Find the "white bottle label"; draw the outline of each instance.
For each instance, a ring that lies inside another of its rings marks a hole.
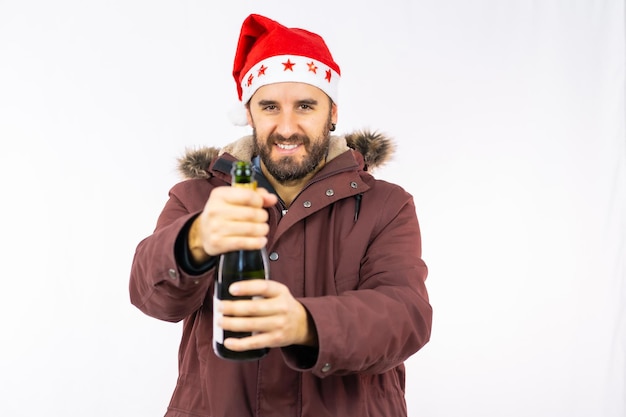
[[[224,340],[224,333],[222,328],[217,324],[219,319],[223,316],[218,310],[218,308],[220,301],[215,295],[213,298],[213,338],[214,342],[218,343],[223,344]]]

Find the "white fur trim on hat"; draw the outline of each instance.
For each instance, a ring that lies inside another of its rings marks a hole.
[[[338,73],[327,65],[317,60],[307,57],[295,55],[280,55],[267,58],[254,65],[245,75],[241,81],[242,94],[241,103],[247,103],[258,88],[265,85],[283,82],[300,82],[312,85],[322,90],[337,104],[338,94],[338,87],[340,76]]]

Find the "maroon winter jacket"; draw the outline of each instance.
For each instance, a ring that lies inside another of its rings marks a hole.
[[[318,349],[300,346],[271,349],[269,354],[259,361],[238,363],[217,358],[212,349],[212,301],[215,267],[210,265],[206,271],[194,271],[184,267],[185,229],[201,211],[212,189],[230,183],[230,164],[235,158],[251,160],[251,137],[246,137],[220,151],[210,148],[191,152],[181,162],[180,169],[189,178],[173,187],[153,234],[138,244],[130,277],[131,302],[145,313],[158,319],[176,322],[184,319],[179,355],[179,377],[166,416],[171,417],[278,417],[295,416],[318,417],[406,417],[404,361],[422,347],[430,338],[432,314],[425,285],[427,268],[421,257],[421,238],[413,200],[410,194],[397,185],[374,179],[366,169],[386,161],[392,148],[390,141],[380,135],[361,132],[343,137],[333,137],[327,162],[296,198],[284,215],[279,205],[268,209],[270,229],[267,249],[271,256],[271,278],[286,285],[308,311],[316,327],[319,343]]]

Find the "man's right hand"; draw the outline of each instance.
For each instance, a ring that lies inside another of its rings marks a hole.
[[[189,231],[188,242],[193,261],[198,264],[206,262],[209,258],[229,251],[261,249],[267,242],[267,235],[269,231],[268,214],[264,207],[269,207],[277,203],[277,196],[262,188],[256,190],[224,186],[215,188],[211,193],[201,214],[194,220]]]

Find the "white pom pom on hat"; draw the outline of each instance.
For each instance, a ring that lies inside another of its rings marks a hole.
[[[248,124],[247,116],[246,112],[247,112],[245,105],[241,102],[237,102],[231,106],[228,113],[228,117],[231,123],[236,126],[247,126]]]
[[[340,68],[334,60],[324,40],[317,34],[298,28],[288,28],[273,20],[257,14],[251,14],[243,21],[233,66],[233,76],[237,86],[238,96],[242,106],[246,104],[257,89],[264,85],[281,82],[303,82],[319,88],[323,91],[336,103],[338,98],[338,85],[340,77]],[[247,125],[244,107],[242,120],[239,110],[230,112],[229,117],[235,125]]]

